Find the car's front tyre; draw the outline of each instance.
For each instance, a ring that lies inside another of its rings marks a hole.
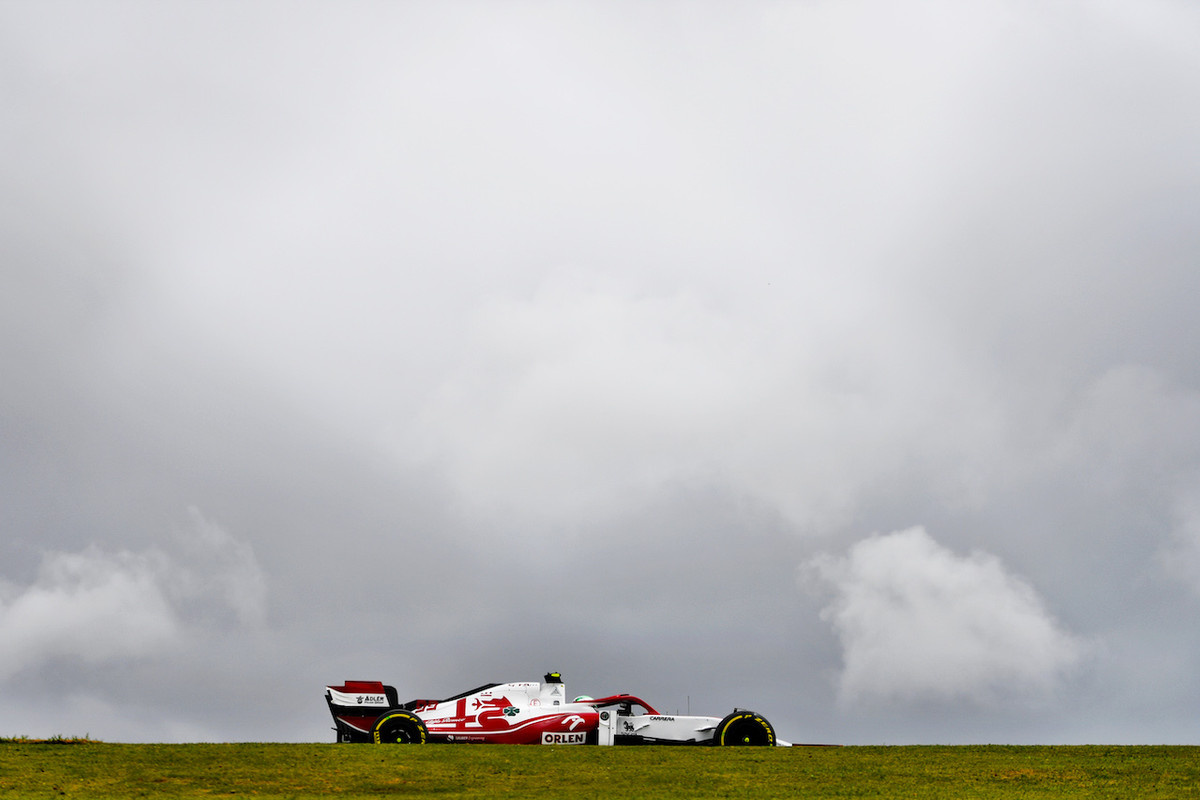
[[[423,744],[427,742],[428,733],[425,725],[421,719],[414,713],[405,709],[392,709],[379,716],[372,727],[372,739],[375,744]]]
[[[737,710],[724,718],[715,728],[712,742],[713,746],[772,746],[776,744],[776,735],[772,726],[763,716],[751,711]]]

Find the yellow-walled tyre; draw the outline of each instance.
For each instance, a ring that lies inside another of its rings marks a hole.
[[[372,739],[375,744],[424,744],[427,740],[427,730],[422,720],[414,713],[405,709],[392,709],[379,716],[372,727]]]
[[[775,732],[771,724],[762,716],[752,711],[738,710],[725,717],[714,730],[712,745],[717,746],[774,746],[776,742]]]

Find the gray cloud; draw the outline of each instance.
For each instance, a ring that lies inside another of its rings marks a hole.
[[[901,10],[863,3],[579,6],[259,3],[252,6],[6,3],[0,16],[0,402],[0,564],[6,632],[25,644],[5,660],[3,683],[72,698],[54,713],[5,691],[4,718],[27,734],[89,732],[107,739],[327,738],[321,684],[377,675],[416,697],[560,667],[580,692],[635,691],[663,704],[756,705],[788,738],[843,741],[1181,741],[1193,738],[1200,640],[1183,621],[1196,603],[1195,483],[1200,455],[1196,321],[1200,152],[1195,147],[1200,21],[1186,2],[917,4]],[[975,603],[991,597],[1007,613],[973,637],[973,615],[928,615],[929,642],[974,642],[993,666],[945,645],[964,682],[938,695],[911,660],[902,675],[881,674],[872,641],[911,655],[874,622],[914,607],[863,601],[886,582],[856,572],[889,547],[900,549],[910,581]],[[795,586],[799,564],[816,563],[832,602]],[[122,613],[148,617],[138,630],[88,638]],[[1029,647],[1040,659],[1020,666],[997,643]],[[865,537],[918,524],[937,537]],[[62,618],[33,632],[52,605]]]
[[[1160,552],[1161,566],[1165,574],[1182,582],[1196,592],[1200,592],[1200,491],[1194,483],[1180,488],[1175,508],[1176,523],[1169,540],[1162,544]]]

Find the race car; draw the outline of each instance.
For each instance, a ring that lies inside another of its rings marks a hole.
[[[484,743],[574,745],[667,744],[729,746],[768,746],[789,744],[778,740],[773,727],[761,714],[739,708],[724,717],[665,715],[635,695],[621,694],[597,698],[580,696],[568,701],[560,673],[550,671],[541,682],[489,683],[442,700],[420,699],[399,703],[395,687],[376,681],[351,681],[327,687],[325,697],[332,715],[338,742],[383,744]]]

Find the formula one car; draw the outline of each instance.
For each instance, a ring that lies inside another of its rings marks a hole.
[[[641,699],[627,693],[599,698],[580,696],[568,701],[560,673],[547,673],[543,682],[489,683],[443,700],[419,699],[400,704],[395,688],[376,681],[347,681],[342,685],[328,686],[325,697],[334,721],[338,742],[420,744],[437,742],[454,743],[560,744],[673,744],[729,746],[782,746],[768,720],[753,711],[737,709],[725,717],[663,715]]]

